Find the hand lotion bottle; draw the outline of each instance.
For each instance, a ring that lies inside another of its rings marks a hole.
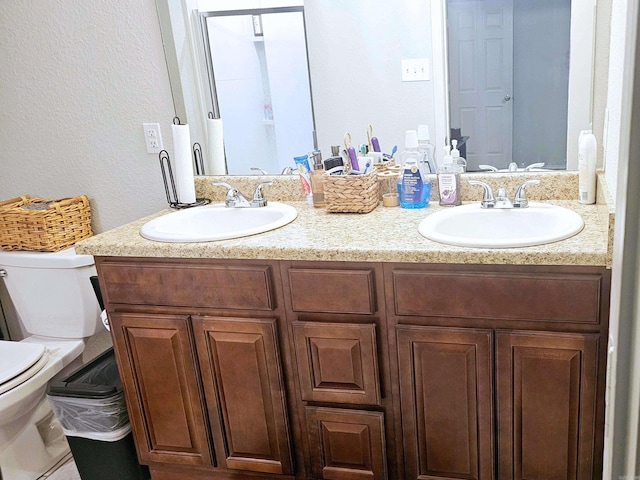
[[[442,165],[439,167],[437,176],[440,200],[438,205],[445,206],[456,206],[461,205],[460,184],[460,175],[462,168],[459,164],[455,163],[448,146],[446,146]]]

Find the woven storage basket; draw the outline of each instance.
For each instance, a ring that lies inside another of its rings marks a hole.
[[[361,175],[324,175],[324,185],[325,207],[327,212],[336,213],[368,213],[375,209],[379,203],[379,189],[377,175],[375,170],[367,174]]]
[[[84,195],[79,197],[54,200],[47,200],[40,198],[25,196],[0,202],[0,250],[25,250],[55,252],[68,247],[85,238],[92,236],[90,207],[88,197]]]

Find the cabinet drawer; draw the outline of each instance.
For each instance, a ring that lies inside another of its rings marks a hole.
[[[292,311],[299,312],[337,313],[370,315],[375,313],[376,309],[374,269],[325,269],[303,268],[292,268],[287,271],[291,293]]]
[[[393,273],[393,286],[395,294],[395,311],[397,315],[413,315],[443,317],[458,317],[571,322],[597,325],[600,321],[600,297],[602,276],[597,274],[555,274],[537,273],[523,274],[513,273],[449,272],[437,271],[429,272],[395,269]]]
[[[300,322],[293,325],[299,376],[303,400],[308,401],[379,405],[381,400],[380,395],[375,324],[341,324]]]
[[[388,480],[385,452],[384,414],[380,412],[326,408],[306,407],[306,412],[313,477],[319,479],[344,480]]]
[[[275,308],[272,268],[267,265],[249,265],[245,266],[233,265],[180,264],[179,268],[170,263],[153,262],[136,265],[114,262],[102,262],[99,267],[109,303],[186,307],[204,307],[240,310],[271,310]]]

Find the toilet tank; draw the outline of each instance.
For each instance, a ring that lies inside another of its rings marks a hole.
[[[5,271],[3,280],[22,326],[29,334],[68,339],[76,339],[88,337],[98,332],[101,327],[99,306],[89,278],[96,273],[93,256],[89,255],[77,255],[72,247],[56,253],[12,251],[0,251],[0,269]]]

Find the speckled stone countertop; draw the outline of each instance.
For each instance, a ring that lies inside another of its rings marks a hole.
[[[455,247],[431,241],[419,234],[418,225],[422,219],[442,209],[434,196],[428,208],[413,210],[380,206],[368,214],[332,213],[309,206],[301,195],[297,177],[287,179],[277,178],[273,186],[265,188],[265,196],[273,201],[283,201],[296,207],[299,216],[292,223],[270,232],[237,239],[198,243],[165,243],[146,240],[139,233],[140,227],[150,219],[174,211],[169,209],[76,243],[76,252],[99,256],[300,260],[491,264],[571,265],[611,266],[611,254],[613,223],[613,210],[605,187],[601,188],[598,203],[594,205],[583,205],[571,198],[577,198],[577,174],[563,173],[554,175],[554,188],[534,186],[527,191],[531,200],[542,200],[574,210],[585,220],[585,227],[578,235],[562,241],[540,246],[498,249]],[[220,202],[224,189],[208,187],[212,178],[196,179],[198,196],[206,196]],[[235,177],[227,180],[242,191],[248,192],[260,181],[254,177]],[[514,175],[507,177],[488,173],[481,178],[500,185],[513,181]],[[470,187],[465,190],[478,201],[480,192]],[[542,182],[549,186],[551,176],[538,178],[547,178]],[[524,181],[525,177],[517,176],[516,184]],[[393,186],[381,185],[381,192]],[[553,194],[553,200],[544,198]]]

